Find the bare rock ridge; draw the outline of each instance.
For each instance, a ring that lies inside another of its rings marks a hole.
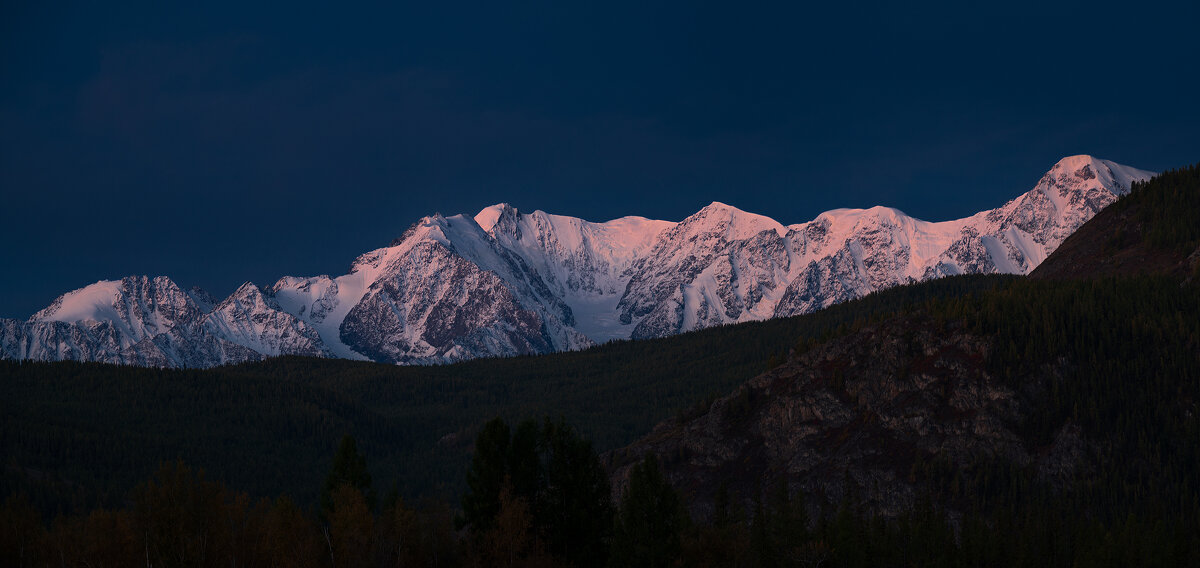
[[[960,273],[1029,273],[1078,227],[1152,173],[1087,156],[1064,157],[1028,191],[1000,207],[950,222],[926,222],[887,207],[832,210],[806,223],[788,225],[717,202],[678,223],[631,216],[600,223],[540,212],[523,213],[506,204],[493,205],[474,215],[432,216],[421,219],[386,247],[362,254],[344,276],[284,277],[267,288],[248,283],[220,302],[198,288],[186,292],[168,278],[136,276],[99,282],[64,295],[27,321],[0,319],[0,357],[10,359],[77,360],[170,367],[204,367],[290,354],[418,364],[578,349],[613,339],[661,337],[715,325],[802,314],[889,287]]]

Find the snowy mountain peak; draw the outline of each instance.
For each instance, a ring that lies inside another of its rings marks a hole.
[[[266,296],[261,288],[252,282],[246,281],[241,285],[227,298],[218,304],[217,309],[234,302],[249,304],[251,305],[272,303],[270,299]]]
[[[481,212],[482,220],[488,225],[480,224],[481,215],[476,215],[473,222],[486,233],[499,238],[502,234],[513,240],[522,240],[523,228],[527,228],[524,220],[531,215],[525,215],[509,204],[502,203],[488,208]],[[534,216],[540,214],[543,218],[545,214],[535,210]]]
[[[773,230],[780,236],[786,235],[787,229],[777,221],[769,217],[747,212],[733,206],[718,201],[714,201],[680,223],[680,228],[685,228],[690,232],[703,228],[702,230],[716,230],[723,229],[728,239],[733,240],[747,239],[764,231]]]
[[[122,281],[109,281],[103,280],[59,296],[51,305],[31,316],[31,321],[59,321],[63,322],[94,321],[106,316],[120,292]]]
[[[283,277],[267,290],[248,282],[220,302],[198,289],[185,292],[168,278],[139,276],[99,282],[64,295],[25,322],[0,319],[0,358],[51,360],[70,359],[157,366],[209,366],[285,354],[364,359],[395,363],[439,363],[484,356],[502,356],[576,349],[612,339],[660,337],[710,326],[807,313],[888,287],[961,273],[1028,273],[1085,221],[1152,173],[1085,155],[1062,158],[1029,190],[997,208],[954,221],[926,222],[889,207],[827,210],[808,222],[785,227],[774,219],[715,201],[678,223],[630,216],[599,223],[538,210],[523,214],[507,202],[489,206],[474,215],[424,216],[386,246],[359,255],[344,276]]]
[[[701,211],[711,210],[712,211],[723,211],[744,212],[741,210],[728,204],[718,201],[712,201],[710,204],[702,208]]]
[[[818,215],[814,222],[822,223],[831,228],[844,228],[848,229],[858,225],[864,221],[873,222],[881,221],[899,224],[904,220],[913,219],[900,210],[884,206],[875,206],[867,209],[849,208],[842,208],[826,211]]]
[[[187,322],[202,316],[202,312],[193,299],[167,277],[130,276],[117,281],[101,281],[61,296],[50,306],[34,315],[29,321],[74,323],[85,322],[112,322],[127,337],[127,341],[136,341],[148,336],[153,336],[181,322]]]
[[[1101,161],[1087,153],[1063,157],[1049,170],[1053,173],[1066,172],[1074,172],[1086,166],[1093,166]]]
[[[252,282],[245,282],[234,293],[217,305],[204,321],[206,328],[215,335],[233,343],[246,347],[257,353],[268,356],[291,354],[317,356],[332,356],[333,354],[325,345],[316,329],[299,317],[283,310],[274,297]]]
[[[1103,188],[1117,195],[1127,194],[1133,181],[1143,181],[1153,176],[1153,172],[1133,168],[1110,161],[1099,159],[1089,155],[1077,155],[1066,157],[1058,161],[1043,178],[1042,182],[1064,186],[1091,187]]]
[[[486,232],[491,232],[502,216],[506,215],[516,216],[518,213],[516,208],[506,203],[499,203],[483,209],[477,214],[473,218],[476,224]]]

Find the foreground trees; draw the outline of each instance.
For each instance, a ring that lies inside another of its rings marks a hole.
[[[332,466],[325,480],[320,497],[321,513],[323,517],[328,517],[335,509],[335,493],[344,486],[356,489],[365,501],[365,506],[374,507],[375,495],[372,485],[372,480],[366,465],[366,458],[358,452],[356,440],[348,434],[343,437],[335,454]]]
[[[297,506],[288,496],[254,502],[245,493],[235,493],[180,462],[163,464],[152,478],[133,490],[127,508],[58,516],[47,528],[36,509],[21,495],[9,496],[0,508],[0,565],[20,567],[68,566],[133,566],[298,568],[388,566],[459,566],[458,540],[454,532],[451,511],[443,504],[432,503],[417,509],[407,507],[400,499],[386,505],[377,517],[358,484],[339,483],[330,491],[328,511],[323,514]],[[350,438],[337,455],[355,460],[337,459],[332,471],[356,470],[363,463]]]
[[[414,509],[398,498],[373,513],[359,490],[345,483],[332,493],[333,509],[323,526],[316,511],[302,509],[286,497],[254,502],[178,462],[167,464],[132,494],[128,507],[58,517],[47,527],[27,499],[10,495],[0,507],[0,565],[20,567],[71,566],[230,566],[291,568],[361,566],[574,566],[607,564],[611,566],[978,566],[982,565],[1057,566],[1200,565],[1200,538],[1192,515],[1173,522],[1151,516],[1131,516],[1110,523],[1080,515],[1066,504],[1043,503],[954,516],[927,504],[888,523],[863,513],[860,505],[846,498],[840,506],[810,505],[780,482],[756,496],[733,495],[721,488],[712,517],[693,524],[685,515],[681,496],[672,488],[652,455],[633,468],[607,537],[595,543],[603,557],[578,560],[552,548],[556,532],[539,520],[533,504],[517,494],[511,481],[502,481],[488,529],[453,529],[453,514],[444,503],[428,502]],[[573,542],[569,533],[564,541],[591,550],[588,538]],[[537,482],[538,494],[550,492],[547,481]]]
[[[532,420],[522,421],[511,431],[504,421],[498,418],[487,423],[477,438],[474,456],[467,477],[468,491],[464,494],[461,525],[467,528],[477,543],[496,540],[498,532],[510,532],[520,529],[513,520],[521,510],[528,510],[528,527],[523,530],[532,538],[529,550],[534,551],[543,546],[554,556],[577,566],[599,566],[605,563],[613,513],[607,476],[590,442],[565,423],[545,420],[540,427]],[[502,526],[499,522],[506,512],[510,516],[504,519],[509,524]]]
[[[654,454],[649,454],[631,470],[627,488],[622,497],[620,511],[617,517],[610,566],[628,566],[665,567],[677,562],[681,553],[681,535],[689,520],[678,495],[662,475]]]

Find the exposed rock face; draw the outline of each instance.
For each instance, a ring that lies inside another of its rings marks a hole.
[[[789,258],[783,236],[784,228],[772,219],[744,212],[720,203],[713,203],[663,233],[647,255],[637,260],[629,270],[630,280],[617,307],[621,322],[627,324],[637,323],[630,334],[634,338],[660,337],[737,320],[744,313],[759,306],[789,268]]]
[[[326,348],[314,328],[295,316],[282,310],[276,300],[252,283],[246,282],[227,298],[215,306],[204,318],[204,324],[214,335],[263,355],[271,356],[284,355],[301,355],[323,357],[329,357],[333,354]]]
[[[375,360],[402,362],[421,362],[493,355],[533,354],[554,350],[555,345],[539,312],[522,309],[516,298],[495,273],[484,270],[435,243],[416,244],[407,254],[397,257],[388,268],[390,276],[375,281],[359,303],[352,308],[342,324],[341,337],[345,344]]]
[[[861,210],[842,209],[823,213],[811,222],[785,227],[772,220],[716,202],[663,233],[653,248],[630,268],[628,285],[618,307],[621,322],[636,325],[630,335],[635,338],[657,337],[722,324],[807,313],[881,289],[944,276],[968,273],[1028,273],[1077,228],[1128,190],[1133,181],[1146,179],[1152,174],[1088,156],[1063,158],[1027,193],[1001,207],[958,220],[934,223],[917,220],[887,206]]]
[[[130,277],[118,282],[101,282],[66,295],[26,322],[1,320],[0,357],[49,360],[73,359],[167,366],[209,366],[284,354],[327,356],[397,363],[437,363],[484,356],[504,356],[576,349],[613,339],[661,337],[711,326],[807,313],[888,287],[959,273],[1028,273],[1085,221],[1148,173],[1085,155],[1061,159],[1030,191],[999,208],[954,221],[928,223],[886,207],[827,211],[810,222],[790,226],[716,202],[678,223],[629,216],[600,224],[536,211],[527,215],[506,204],[490,206],[473,217],[433,215],[418,221],[388,246],[360,255],[346,276],[284,277],[267,289],[247,283],[222,302],[197,289],[184,292],[167,278]],[[62,310],[63,301],[83,308]]]
[[[261,353],[211,331],[206,314],[189,293],[183,291],[168,278],[127,277],[119,281],[102,282],[64,295],[26,322],[3,320],[0,350],[6,358],[42,360],[76,360],[147,366],[182,366],[203,367],[262,358]]]
[[[460,215],[448,218],[436,216],[423,219],[393,246],[365,254],[355,262],[350,275],[336,280],[358,283],[347,288],[339,288],[339,303],[352,306],[340,321],[336,340],[356,352],[375,360],[402,363],[442,362],[485,356],[506,356],[576,349],[592,343],[572,327],[573,313],[560,296],[554,294],[536,269],[485,231],[472,219]],[[505,216],[516,216],[510,208],[501,212],[496,227],[505,227]],[[509,227],[509,232],[518,232],[520,227]]]
[[[1087,465],[1091,449],[1081,440],[1078,428],[1065,424],[1049,448],[1031,448],[1014,430],[1026,414],[1025,397],[1000,383],[982,365],[988,351],[987,340],[958,330],[944,329],[930,320],[898,318],[815,348],[748,382],[729,396],[716,400],[706,412],[683,422],[665,421],[643,440],[607,456],[617,485],[623,484],[629,470],[647,451],[659,455],[671,483],[689,496],[697,515],[708,516],[718,485],[724,480],[745,499],[783,478],[793,492],[825,496],[835,503],[848,489],[880,515],[893,516],[912,508],[918,495],[926,493],[922,476],[913,476],[914,466],[940,461],[958,467],[980,462],[1006,462],[1022,467],[1033,463],[1047,480],[1065,479]]]

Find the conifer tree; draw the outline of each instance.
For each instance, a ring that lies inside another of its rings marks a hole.
[[[374,521],[365,499],[358,489],[348,484],[341,484],[332,492],[333,506],[329,521],[329,540],[330,554],[335,568],[368,566],[371,560]]]
[[[642,462],[632,468],[627,489],[623,495],[616,519],[613,544],[610,554],[609,566],[630,566],[663,567],[671,565],[680,557],[682,531],[688,522],[687,515],[677,494],[663,476],[656,457],[652,454],[647,454]]]
[[[536,463],[544,463],[545,471],[540,477],[544,480],[544,487],[539,493],[536,515],[537,526],[547,535],[551,551],[577,566],[602,566],[606,557],[608,537],[612,528],[613,511],[608,477],[591,443],[563,421],[553,422],[546,420],[543,428],[541,447],[546,457]]]
[[[509,478],[510,448],[511,441],[509,426],[500,418],[495,418],[484,425],[476,440],[471,465],[466,475],[467,489],[462,498],[463,515],[460,524],[467,526],[477,535],[487,532],[499,511],[500,501],[500,493],[506,478]]]
[[[326,478],[321,495],[321,516],[327,520],[335,507],[334,493],[340,486],[347,485],[356,489],[362,494],[369,509],[373,509],[375,498],[371,477],[367,469],[365,457],[358,452],[357,445],[354,438],[347,433],[343,438],[335,454],[330,471]]]

